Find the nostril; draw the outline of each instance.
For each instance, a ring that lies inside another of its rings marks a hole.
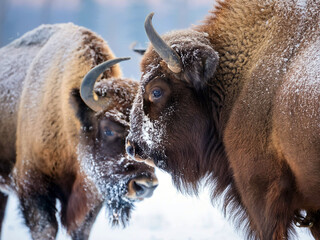
[[[147,188],[145,185],[137,183],[135,180],[133,183],[133,188],[136,193],[137,196],[142,196],[145,192]]]
[[[146,182],[138,180],[137,181],[133,181],[132,186],[133,191],[134,191],[136,196],[139,198],[148,198],[152,196],[155,189],[157,188],[158,184],[156,183]]]
[[[129,145],[127,145],[126,150],[127,153],[132,157],[134,157],[134,150],[133,146]]]

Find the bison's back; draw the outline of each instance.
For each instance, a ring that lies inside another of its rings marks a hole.
[[[48,39],[55,30],[52,28],[41,27],[24,35],[20,38],[0,49],[0,98],[0,174],[3,176],[8,174],[14,163],[16,154],[15,149],[17,118],[17,112],[20,98],[25,78],[28,72],[28,69],[34,58],[39,52]]]

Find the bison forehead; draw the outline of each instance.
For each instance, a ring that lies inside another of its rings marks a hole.
[[[104,115],[108,118],[110,118],[119,123],[127,127],[129,127],[129,109],[127,109],[124,113],[124,111],[120,109],[120,111],[116,108],[114,108],[107,111],[106,111]]]
[[[143,110],[143,98],[141,92],[142,90],[140,89],[137,95],[131,110],[130,119],[130,130],[128,138],[135,142],[139,143],[143,149],[146,155],[150,155],[151,151],[155,151],[160,153],[165,156],[164,144],[167,140],[167,125],[170,121],[170,117],[172,116],[175,111],[175,104],[167,108],[158,119],[151,119]]]
[[[112,100],[107,109],[105,109],[105,116],[110,117],[128,127],[129,117],[129,113],[138,87],[138,83],[128,79],[110,78],[112,79],[102,79],[96,83],[95,87],[95,91],[99,97],[111,98]]]
[[[112,97],[116,99],[120,104],[123,103],[131,104],[133,101],[138,87],[138,83],[134,81],[128,79],[110,78],[108,79],[101,79],[95,86],[95,91],[99,96],[106,97]]]
[[[199,32],[192,30],[189,29],[185,30],[180,30],[172,31],[163,35],[162,38],[170,47],[176,51],[181,58],[182,64],[187,67],[191,62],[201,61],[201,53],[200,49],[208,49],[209,46],[211,46],[209,39],[209,35],[204,32]],[[170,70],[168,70],[167,66],[162,60],[151,44],[150,44],[143,58],[141,63],[141,67],[143,74],[141,80],[142,84],[145,85],[154,77],[157,76],[164,77],[164,73],[174,78],[174,76]]]
[[[178,30],[172,31],[167,33],[162,36],[163,40],[172,47],[173,44],[181,44],[182,47],[187,44],[192,44],[197,46],[206,45],[210,45],[208,38],[209,37],[208,33],[195,31],[193,30],[188,29],[184,30]]]
[[[161,65],[159,64],[151,64],[149,65],[148,65],[145,72],[143,72],[141,79],[142,83],[145,85],[156,76],[164,77],[164,75],[160,73],[162,75],[158,75],[158,74],[161,69]],[[143,85],[142,91],[142,95],[143,94],[145,90]],[[159,60],[160,62],[160,59]]]
[[[199,32],[194,30],[188,29],[184,29],[186,30],[179,30],[171,31],[161,36],[164,41],[171,47],[176,50],[185,48],[190,49],[197,48],[200,46],[206,46],[210,45],[209,37],[208,33],[204,32]],[[155,62],[154,60],[160,60],[160,57],[154,58],[152,58],[146,54],[145,53],[144,58],[149,58],[149,59],[152,63],[156,63]],[[155,51],[153,48],[151,42],[146,53],[152,52],[155,53]],[[156,55],[158,55],[157,52]]]

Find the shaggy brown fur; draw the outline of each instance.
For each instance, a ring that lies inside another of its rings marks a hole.
[[[153,168],[127,159],[124,152],[125,139],[128,129],[129,113],[138,84],[128,79],[120,79],[121,75],[120,68],[116,65],[105,72],[94,88],[99,97],[107,97],[115,101],[106,110],[97,113],[87,107],[80,96],[79,89],[82,79],[91,68],[104,61],[115,57],[104,40],[89,30],[70,24],[44,25],[28,33],[0,50],[1,59],[0,70],[0,87],[2,91],[0,95],[0,162],[1,186],[3,190],[12,191],[18,195],[24,217],[34,239],[54,239],[57,233],[56,206],[57,199],[61,204],[61,221],[71,235],[73,239],[87,239],[92,225],[104,201],[110,211],[110,218],[113,224],[120,222],[125,225],[129,219],[134,200],[124,199],[128,192],[128,183],[133,179],[143,176],[151,181],[156,181]],[[1,203],[1,210],[5,209],[5,198]]]
[[[131,129],[127,140],[135,147],[136,158],[151,158],[157,166],[171,173],[178,188],[191,192],[197,191],[200,180],[205,178],[212,187],[212,197],[224,194],[224,207],[242,224],[247,219],[248,235],[254,239],[288,239],[293,223],[302,210],[306,210],[308,222],[312,222],[311,232],[315,238],[319,240],[320,178],[320,86],[320,2],[311,0],[299,1],[226,0],[220,3],[202,25],[194,27],[194,30],[174,31],[163,36],[164,41],[175,50],[181,58],[182,66],[182,73],[173,73],[150,45],[141,63],[142,76],[140,89],[131,113]]]

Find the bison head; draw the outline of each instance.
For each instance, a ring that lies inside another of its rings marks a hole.
[[[137,89],[137,83],[128,79],[110,78],[112,79],[102,79],[95,84],[96,81],[100,74],[116,63],[127,59],[114,59],[103,63],[92,69],[85,77],[82,83],[81,89],[75,89],[71,100],[74,107],[80,120],[81,128],[80,139],[78,149],[78,154],[82,171],[94,184],[108,208],[112,224],[122,223],[125,226],[130,216],[130,212],[133,206],[133,202],[151,196],[158,183],[153,169],[145,164],[136,162],[127,158],[125,151],[125,140],[127,136],[129,128],[129,115],[135,93]]]
[[[178,188],[184,187],[185,190],[196,190],[198,182],[208,173],[204,163],[208,148],[211,148],[212,128],[212,102],[208,82],[214,75],[218,61],[218,55],[212,48],[206,34],[191,30],[176,31],[166,34],[161,38],[152,27],[151,21],[153,14],[149,14],[144,25],[151,44],[144,55],[141,65],[142,74],[140,87],[132,108],[130,121],[131,127],[127,140],[127,151],[136,161],[144,161],[150,165],[159,167],[171,173],[175,183]]]

